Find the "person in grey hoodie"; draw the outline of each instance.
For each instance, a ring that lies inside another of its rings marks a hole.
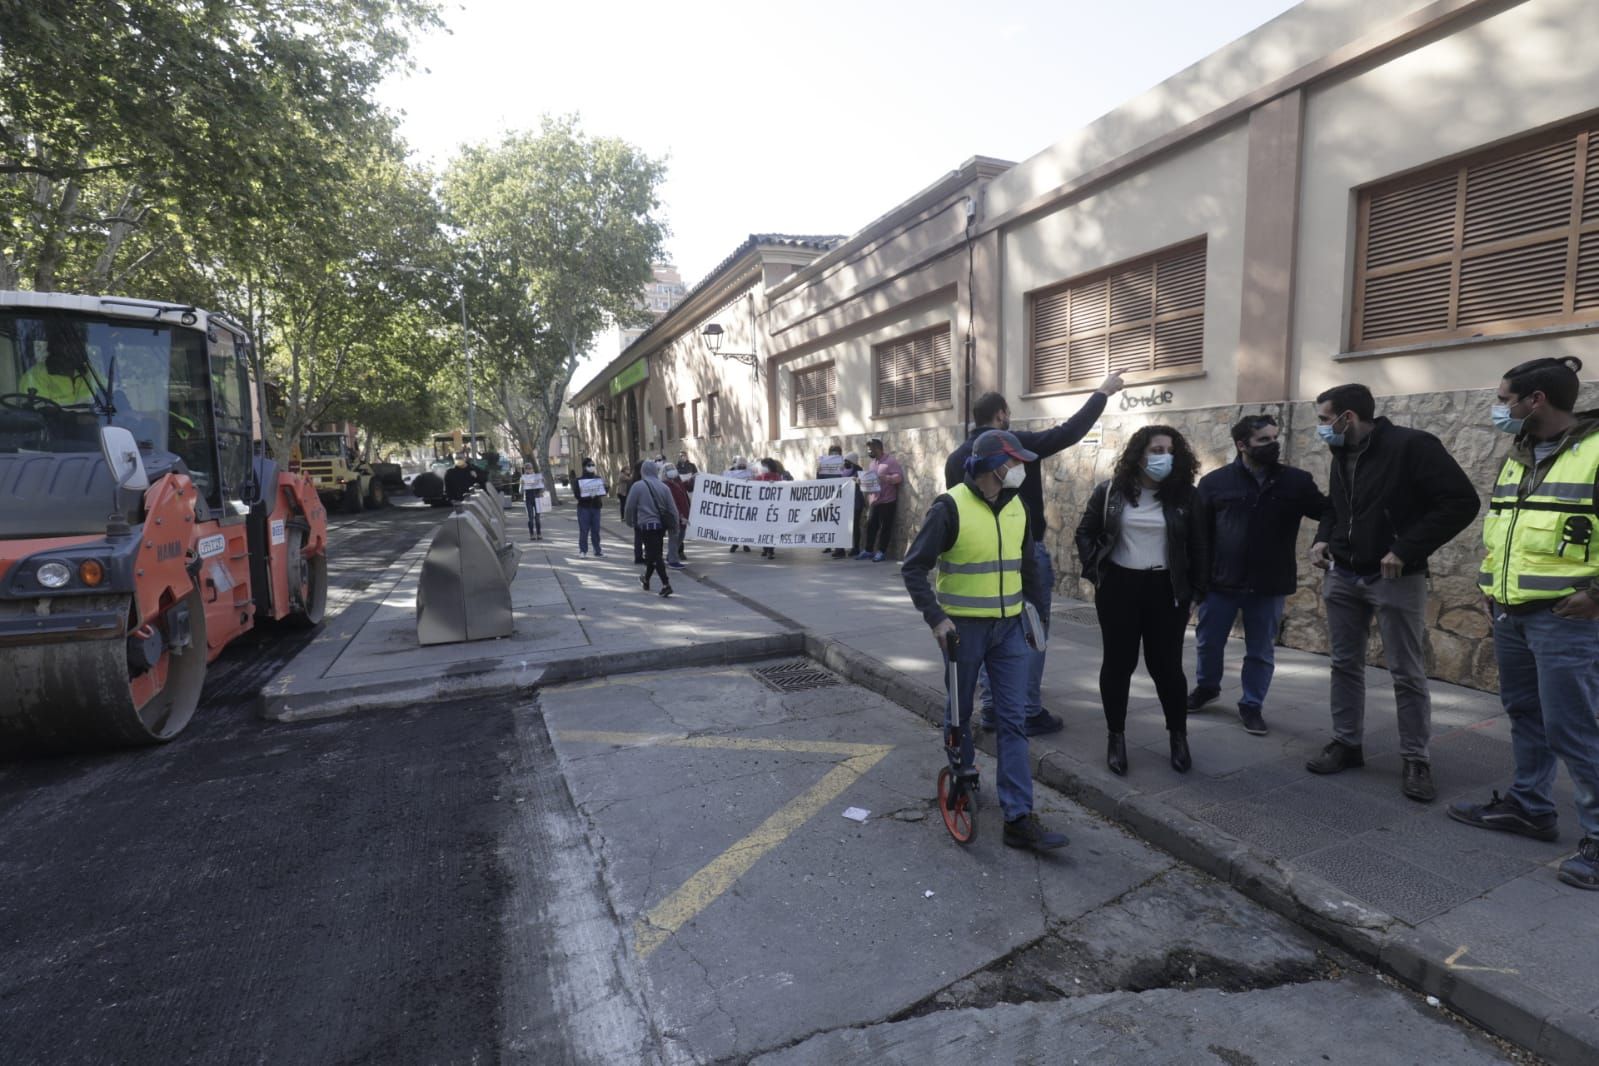
[[[659,594],[663,597],[672,596],[672,590],[663,555],[663,543],[668,531],[678,528],[680,519],[670,491],[659,478],[659,465],[654,461],[644,461],[640,467],[640,477],[632,483],[624,502],[624,521],[637,532],[642,542],[644,558],[640,581],[643,588],[649,591],[652,574],[659,572],[661,586]]]

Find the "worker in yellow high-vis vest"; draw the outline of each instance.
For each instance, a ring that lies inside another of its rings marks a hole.
[[[52,348],[46,358],[37,362],[20,377],[19,391],[24,394],[32,394],[43,400],[62,406],[74,406],[90,404],[95,400],[95,385],[91,370],[81,355],[74,354],[60,348]]]
[[[1558,757],[1572,778],[1582,836],[1577,853],[1559,866],[1558,879],[1576,887],[1599,891],[1599,668],[1599,454],[1599,410],[1574,414],[1582,362],[1574,358],[1543,358],[1511,368],[1500,383],[1491,421],[1500,429],[1517,435],[1494,485],[1484,532],[1486,551],[1478,578],[1492,623],[1502,703],[1510,721],[1515,774],[1510,790],[1483,803],[1461,802],[1450,806],[1450,817],[1470,825],[1552,841],[1559,837],[1553,791]]]
[[[974,440],[963,483],[936,497],[900,569],[907,589],[939,643],[956,661],[962,767],[975,766],[970,723],[979,668],[985,667],[995,700],[998,764],[996,791],[1005,821],[1004,844],[1036,851],[1053,850],[1069,843],[1063,834],[1045,829],[1035,815],[1024,717],[1029,667],[1033,656],[1026,633],[1041,643],[1047,636],[1024,618],[1025,602],[1039,602],[1038,575],[1027,512],[1019,494],[1028,463],[1037,459],[1010,431],[988,430]],[[928,579],[936,568],[936,583]]]

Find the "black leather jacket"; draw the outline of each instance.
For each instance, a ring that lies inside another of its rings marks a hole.
[[[1208,589],[1210,570],[1210,541],[1206,525],[1196,517],[1197,493],[1191,490],[1183,500],[1166,502],[1164,513],[1166,523],[1168,571],[1175,600],[1196,602],[1203,599]],[[1104,565],[1112,552],[1120,535],[1125,499],[1107,480],[1095,488],[1076,531],[1075,540],[1084,578],[1097,585]]]

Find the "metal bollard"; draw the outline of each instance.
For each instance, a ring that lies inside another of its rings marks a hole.
[[[509,636],[513,631],[510,590],[519,559],[518,548],[505,537],[503,513],[499,516],[498,535],[492,531],[492,515],[487,525],[477,516],[480,509],[465,502],[441,523],[433,538],[423,563],[417,598],[417,635],[420,646]],[[489,503],[498,503],[498,493]]]

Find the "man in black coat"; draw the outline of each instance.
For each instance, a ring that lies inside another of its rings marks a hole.
[[[1198,483],[1198,519],[1209,528],[1212,560],[1209,591],[1198,606],[1196,684],[1187,701],[1190,712],[1198,710],[1219,696],[1225,644],[1237,616],[1242,612],[1246,650],[1241,672],[1242,695],[1237,708],[1245,730],[1257,736],[1267,732],[1262,710],[1274,670],[1274,645],[1287,596],[1297,589],[1296,548],[1302,518],[1321,519],[1329,503],[1308,472],[1280,463],[1280,429],[1273,415],[1259,414],[1243,417],[1230,431],[1236,453],[1233,463],[1204,475]]]
[[[1059,453],[1082,439],[1103,413],[1108,399],[1124,386],[1119,372],[1109,374],[1076,414],[1059,425],[1043,431],[1014,431],[1023,448],[1037,456],[1026,463],[1026,475],[1019,494],[1029,518],[1029,532],[1039,576],[1040,599],[1033,603],[1047,634],[1054,582],[1053,562],[1044,543],[1047,532],[1044,510],[1040,460]],[[1001,393],[991,392],[980,396],[971,409],[974,426],[965,441],[947,458],[945,469],[946,490],[961,484],[966,476],[965,464],[976,438],[989,429],[1010,430],[1010,413],[1007,402]],[[1064,727],[1063,720],[1043,709],[1041,688],[1045,658],[1044,648],[1034,652],[1028,683],[1024,728],[1029,736],[1055,733]],[[995,729],[993,697],[986,683],[986,674],[980,673],[978,691],[982,704],[981,726],[990,732]]]
[[[1375,417],[1375,400],[1366,385],[1350,384],[1329,389],[1317,397],[1318,436],[1331,447],[1330,506],[1322,519],[1311,552],[1312,564],[1328,571],[1323,583],[1332,665],[1330,696],[1334,738],[1306,768],[1324,775],[1363,765],[1364,673],[1368,631],[1375,614],[1395,690],[1403,764],[1402,793],[1422,803],[1436,798],[1429,757],[1431,706],[1424,664],[1428,558],[1471,524],[1481,506],[1478,494],[1469,478],[1436,436]]]

